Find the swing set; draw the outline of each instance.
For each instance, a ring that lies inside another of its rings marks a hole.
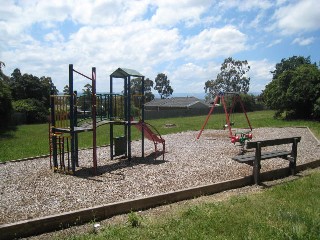
[[[251,124],[246,112],[244,105],[242,101],[239,93],[233,92],[220,92],[215,98],[212,106],[198,135],[197,134],[197,139],[199,139],[204,129],[208,122],[208,121],[216,106],[218,106],[222,104],[224,110],[226,123],[223,125],[223,129],[228,129],[229,133],[229,138],[231,139],[231,143],[235,144],[235,143],[239,142],[243,148],[246,141],[250,141],[252,138],[252,133],[251,135],[252,128]],[[239,102],[243,113],[244,113],[248,124],[248,128],[244,131],[236,131],[233,135],[232,128],[233,124],[234,126],[234,122],[232,120],[232,115],[234,111],[235,107],[238,102]],[[232,99],[231,107],[228,110],[227,104],[226,97],[231,95]]]

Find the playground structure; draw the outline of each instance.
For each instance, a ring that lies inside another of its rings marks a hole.
[[[76,166],[79,166],[78,159],[78,134],[82,132],[92,131],[93,137],[93,166],[95,173],[97,168],[96,135],[96,68],[92,67],[91,78],[74,69],[72,63],[69,66],[69,95],[51,95],[50,100],[51,112],[49,125],[50,129],[49,138],[50,136],[50,166],[53,165],[54,171],[60,170],[66,172],[70,172],[74,173]],[[91,80],[92,91],[91,108],[91,112],[92,126],[88,126],[82,127],[77,125],[77,92],[73,90],[74,72],[90,80]],[[65,146],[64,148],[65,138],[67,143],[68,165],[67,170],[65,164]],[[69,138],[70,140],[70,152],[69,149]],[[60,164],[58,166],[58,155]],[[51,159],[53,163],[51,164]]]
[[[244,105],[242,101],[239,93],[233,92],[220,92],[215,98],[211,108],[200,131],[197,136],[197,139],[199,139],[204,129],[207,124],[210,117],[218,103],[222,104],[224,110],[226,123],[223,125],[223,129],[227,128],[229,132],[229,136],[233,144],[239,142],[242,147],[243,148],[246,141],[250,141],[252,138],[252,133],[251,135],[252,128],[251,124],[246,112]],[[234,122],[231,121],[230,118],[233,112],[237,102],[239,102],[242,110],[246,118],[248,125],[248,129],[245,131],[236,131],[233,135],[232,128],[233,124],[234,126]],[[232,101],[231,106],[228,110],[227,107],[225,96],[232,96]]]
[[[163,148],[162,153],[164,160],[165,145],[165,141],[154,127],[144,121],[144,76],[138,72],[131,69],[119,68],[110,75],[110,93],[104,94],[96,94],[96,70],[93,66],[91,76],[87,76],[80,72],[74,69],[72,63],[69,66],[69,95],[51,95],[51,111],[49,127],[50,163],[50,167],[56,171],[60,171],[73,174],[79,165],[78,152],[79,149],[78,144],[79,133],[92,131],[92,154],[94,174],[97,174],[97,127],[107,124],[109,124],[110,134],[110,158],[112,159],[117,156],[123,156],[130,161],[132,159],[131,148],[131,127],[134,125],[141,133],[142,142],[141,147],[142,158],[144,158],[144,138],[146,138],[154,143],[156,153],[155,158],[156,160],[158,150],[157,146],[160,142]],[[77,92],[73,90],[74,72],[90,80],[92,84],[90,99],[85,98],[89,96],[77,96]],[[141,89],[139,94],[131,94],[131,77],[139,77],[142,81]],[[113,92],[113,82],[115,78],[123,78],[124,86],[123,94],[118,94]],[[132,110],[132,104],[138,100],[140,108],[138,121],[133,121]],[[119,136],[115,136],[114,125],[123,125],[123,134]],[[67,158],[67,167],[64,159]]]

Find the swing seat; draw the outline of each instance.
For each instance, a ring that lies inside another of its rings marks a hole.
[[[223,126],[223,130],[226,130],[224,129],[228,128],[228,124],[226,124]],[[230,126],[234,126],[235,125],[234,122],[230,122]]]

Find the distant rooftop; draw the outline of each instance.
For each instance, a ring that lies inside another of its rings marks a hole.
[[[172,97],[174,98],[162,99],[155,99],[145,104],[146,107],[155,107],[174,108],[186,108],[196,105],[194,104],[198,104],[207,105],[209,108],[209,105],[203,101],[202,101],[197,98],[193,97]]]

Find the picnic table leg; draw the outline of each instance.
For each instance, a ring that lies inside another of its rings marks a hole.
[[[261,164],[260,166],[261,156],[261,146],[259,141],[257,144],[255,155],[255,158],[253,166],[253,171],[254,183],[258,185],[260,182],[260,172]]]
[[[291,159],[289,163],[289,167],[290,169],[291,175],[294,175],[296,172],[296,165],[297,153],[297,149],[298,139],[296,138],[294,138],[294,141],[292,145]]]

